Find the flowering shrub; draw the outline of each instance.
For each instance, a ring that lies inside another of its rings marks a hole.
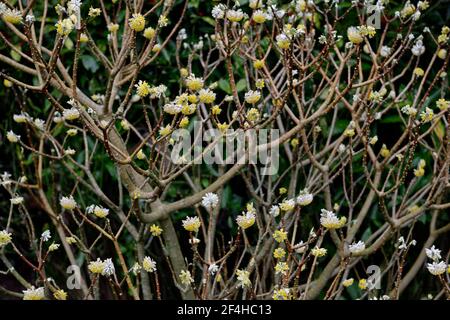
[[[449,297],[449,181],[450,148],[448,70],[450,28],[442,24],[427,27],[423,20],[438,15],[440,6],[429,1],[333,1],[329,0],[263,1],[119,0],[105,1],[0,1],[0,54],[4,118],[2,122],[3,147],[0,228],[0,296],[28,300],[57,299],[384,299]],[[181,138],[188,134],[187,152],[175,159]],[[237,138],[243,143],[223,150],[221,143]],[[254,136],[270,132],[270,140],[255,141]],[[251,161],[265,153],[270,154],[270,161]]]

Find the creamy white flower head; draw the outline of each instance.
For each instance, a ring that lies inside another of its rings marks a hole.
[[[78,0],[71,0],[71,1],[73,4],[73,11],[68,10],[70,15],[70,20],[75,24],[75,28],[78,30],[82,29],[81,28],[81,9],[80,11],[81,2]]]
[[[17,135],[11,130],[7,132],[7,140],[12,143],[17,143],[20,139],[20,135]]]
[[[44,242],[46,242],[50,240],[51,238],[51,234],[49,230],[45,230],[41,235],[41,240]]]
[[[263,10],[258,9],[253,12],[252,19],[257,23],[263,23],[267,20],[272,20],[272,18],[273,18],[271,14]]]
[[[390,55],[391,51],[391,48],[387,46],[382,46],[381,51],[380,49],[380,54],[382,57],[386,57]]]
[[[96,216],[100,218],[105,218],[109,213],[109,209],[107,209],[97,205],[91,205],[91,206],[87,208],[88,213],[92,213]]]
[[[350,245],[349,244],[349,249],[350,253],[355,254],[357,254],[365,250],[365,243],[362,241],[358,241],[356,244],[355,242]]]
[[[378,138],[376,135],[374,136],[369,139],[369,144],[373,145],[377,143],[378,139]]]
[[[186,85],[189,89],[193,91],[197,91],[203,88],[204,84],[204,82],[203,78],[199,77],[194,77],[196,76],[192,74],[188,76],[185,81]]]
[[[398,249],[402,250],[407,248],[407,245],[405,240],[403,236],[402,236],[398,239],[397,244],[398,242]]]
[[[10,199],[11,204],[16,205],[23,203],[24,199],[24,198],[20,196],[17,196]]]
[[[244,14],[242,10],[241,9],[233,10],[235,9],[231,9],[229,10],[228,10],[226,15],[229,20],[233,22],[237,22],[241,21],[244,17]]]
[[[67,210],[72,210],[78,205],[71,194],[69,197],[64,196],[60,199],[60,203],[61,207]]]
[[[78,119],[80,116],[80,114],[77,108],[73,107],[69,109],[64,109],[63,114],[64,119],[70,121]]]
[[[219,269],[219,266],[216,264],[215,263],[211,264],[208,268],[208,271],[210,275],[213,275],[217,273]]]
[[[74,21],[75,21],[77,25],[77,29],[78,29],[79,23],[79,19],[77,19],[75,15],[73,15],[69,17],[71,18],[62,19],[64,20],[59,20],[55,25],[57,33],[62,36],[67,37],[71,32],[75,26]]]
[[[427,268],[428,270],[431,274],[436,276],[441,275],[445,273],[447,269],[447,264],[443,261],[439,262],[432,262],[431,264],[429,263],[427,264]]]
[[[236,272],[238,282],[238,286],[242,287],[242,288],[251,286],[251,282],[249,278],[250,274],[250,272],[246,270],[239,270],[239,268]]]
[[[423,41],[420,39],[418,39],[413,46],[411,50],[412,54],[416,56],[418,56],[422,55],[425,51],[425,46],[423,45]]]
[[[166,27],[169,23],[169,20],[165,15],[161,15],[158,20],[158,26],[162,28],[162,27]]]
[[[255,9],[262,8],[263,6],[263,0],[249,0],[249,7],[253,9]]]
[[[109,258],[104,261],[104,267],[102,273],[102,275],[106,276],[110,276],[114,274],[115,270],[115,268],[111,258]]]
[[[223,4],[222,3],[213,7],[212,12],[212,17],[216,19],[223,19],[225,14],[225,10],[228,8]]]
[[[171,125],[169,124],[165,126],[160,128],[159,133],[162,137],[166,136],[172,133],[172,129],[173,130]]]
[[[273,216],[273,217],[277,217],[280,213],[280,209],[278,205],[274,205],[270,208],[269,213],[269,214]]]
[[[182,108],[182,106],[173,102],[170,103],[166,104],[165,104],[163,108],[164,112],[169,113],[167,114],[175,115],[181,112]]]
[[[20,10],[14,9],[6,8],[2,10],[3,20],[10,23],[15,24],[19,24],[21,21],[22,23],[22,13]]]
[[[82,4],[81,0],[71,0],[67,3],[67,7],[69,14],[79,12],[80,8]]]
[[[187,286],[194,282],[194,280],[191,275],[191,273],[187,270],[182,270],[179,275],[180,280],[183,285]]]
[[[287,49],[289,46],[291,42],[290,43],[290,39],[286,34],[282,33],[276,36],[276,41],[278,46],[283,49]]]
[[[256,217],[254,212],[244,212],[236,218],[236,221],[239,226],[244,230],[250,227],[255,223],[255,219]]]
[[[1,184],[4,186],[11,184],[11,182],[12,182],[10,178],[11,178],[11,174],[5,171],[1,176],[0,179],[1,177]]]
[[[208,210],[212,210],[213,209],[218,205],[219,201],[217,194],[209,192],[210,193],[207,193],[203,196],[201,204],[204,207]]]
[[[347,36],[351,43],[355,44],[359,44],[363,42],[364,38],[360,30],[356,27],[352,27],[354,26],[347,28]]]
[[[187,33],[185,28],[181,28],[183,29],[180,29],[179,33],[178,31],[177,39],[182,40],[186,40],[187,38]]]
[[[45,121],[41,119],[36,118],[33,123],[34,123],[35,126],[40,130],[44,130]]]
[[[102,274],[105,267],[105,262],[101,260],[100,259],[98,257],[96,261],[91,261],[88,266],[89,271],[95,274]]]
[[[294,199],[284,199],[279,205],[280,209],[285,212],[287,212],[293,210],[295,208],[296,202]]]
[[[336,214],[331,211],[329,211],[325,209],[321,209],[321,215],[320,222],[322,226],[328,229],[334,229],[341,228],[346,222],[346,218],[344,217],[338,218]]]
[[[200,219],[196,216],[194,217],[188,217],[182,221],[182,224],[184,228],[188,231],[193,232],[197,232],[199,229],[201,225]]]
[[[410,105],[406,105],[401,108],[402,113],[406,114],[410,116],[415,116],[417,113],[417,109],[413,107],[410,107]]]
[[[0,15],[1,15],[5,12],[7,8],[5,4],[2,2],[0,2]]]
[[[340,144],[338,148],[338,152],[341,153],[345,152],[347,147],[346,146],[345,144]]]
[[[259,101],[261,97],[261,93],[257,90],[253,91],[254,90],[251,90],[245,93],[245,101],[250,104],[254,104]]]
[[[142,268],[140,264],[137,261],[131,268],[131,270],[135,276],[136,275],[139,274]]]
[[[232,102],[234,98],[234,97],[230,95],[226,95],[228,96],[225,96],[224,101],[227,102]],[[233,118],[235,118],[234,115]]]
[[[322,257],[326,255],[327,253],[327,249],[323,248],[320,248],[316,246],[315,248],[311,249],[311,254],[316,257]]]
[[[313,196],[312,194],[305,191],[306,192],[302,193],[297,197],[296,202],[301,206],[306,206],[310,204],[313,200]]]
[[[49,246],[48,251],[50,252],[58,250],[60,246],[60,244],[54,243],[53,243]]]
[[[208,88],[204,89],[201,89],[199,92],[198,97],[201,102],[210,104],[214,102],[216,98],[216,94],[211,90]]]
[[[64,149],[64,154],[67,155],[73,155],[77,152],[75,150],[69,147],[69,149],[68,147],[65,151]]]
[[[42,287],[35,288],[34,286],[31,286],[31,288],[23,291],[23,300],[43,300],[45,297],[44,288]]]
[[[12,234],[6,231],[7,230],[4,230],[0,231],[0,248],[4,246],[5,246],[11,242],[12,238]]]
[[[437,261],[441,259],[441,250],[436,248],[435,248],[434,244],[430,249],[426,248],[425,250],[427,257],[435,261]]]
[[[290,300],[291,298],[291,293],[289,288],[282,288],[278,290],[274,290],[272,297],[275,300]]]
[[[17,123],[23,123],[27,122],[29,118],[27,114],[22,113],[20,114],[14,114],[13,116],[13,120]]]
[[[164,95],[167,88],[165,85],[161,84],[155,87],[151,87],[149,91],[150,91],[150,98],[154,99],[157,98],[159,99],[160,98]]]
[[[156,266],[156,262],[152,259],[150,257],[146,256],[143,260],[142,265],[145,271],[152,273],[153,272],[157,270]]]

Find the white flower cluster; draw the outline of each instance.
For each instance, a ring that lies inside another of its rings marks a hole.
[[[96,261],[91,261],[88,266],[89,271],[95,274],[100,274],[104,276],[110,276],[114,274],[115,272],[115,268],[111,258],[106,259],[103,261],[99,259],[98,257]]]
[[[432,260],[432,263],[427,263],[427,268],[430,273],[435,276],[437,276],[441,275],[445,273],[448,267],[446,263],[444,261],[440,261],[441,257],[441,250],[436,248],[434,245],[430,248],[425,248],[425,252],[428,258]]]
[[[204,207],[208,210],[212,210],[213,209],[218,205],[219,201],[217,194],[208,192],[204,195],[201,202],[203,207]]]
[[[98,217],[101,218],[105,218],[109,213],[109,209],[104,208],[101,206],[95,205],[91,205],[85,209],[88,214],[93,214]]]
[[[346,222],[346,218],[344,217],[338,218],[336,214],[334,212],[326,210],[327,209],[321,209],[321,215],[320,222],[322,226],[328,229],[334,229],[341,228]]]
[[[365,250],[365,243],[362,241],[358,241],[356,244],[355,242],[350,245],[349,244],[349,249],[350,253],[354,254],[358,254]]]

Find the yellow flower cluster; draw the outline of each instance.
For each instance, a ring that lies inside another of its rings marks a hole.
[[[0,248],[4,246],[5,246],[10,243],[12,239],[11,234],[10,232],[9,234],[6,230],[2,230],[1,232],[0,230]]]
[[[64,290],[60,289],[60,290],[55,291],[53,295],[56,300],[67,300],[67,294]]]
[[[163,231],[163,229],[157,225],[156,224],[152,224],[154,225],[151,225],[149,230],[153,237],[154,236],[160,236]]]
[[[182,270],[179,275],[180,280],[183,285],[187,286],[194,282],[194,280],[191,275],[191,273],[187,270]]]
[[[150,39],[151,39],[155,36],[156,32],[155,28],[149,27],[145,29],[143,34],[145,38]]]
[[[203,88],[204,84],[204,82],[202,78],[195,77],[194,75],[190,75],[190,76],[186,78],[185,83],[189,90],[194,91],[198,91]]]
[[[447,110],[450,106],[450,101],[445,100],[445,99],[442,98],[440,99],[436,102],[436,106],[442,111]]]
[[[66,36],[73,30],[74,26],[74,24],[71,19],[66,18],[57,22],[55,25],[56,26],[56,30],[59,35]]]
[[[289,269],[289,267],[287,263],[285,262],[278,262],[275,266],[275,273],[278,274],[285,275]]]
[[[273,237],[276,242],[280,243],[286,240],[287,240],[287,233],[284,229],[281,229],[277,230],[273,233]]]
[[[143,15],[139,13],[136,13],[131,16],[133,17],[129,19],[129,25],[131,29],[137,32],[144,30],[146,21]]]
[[[182,223],[184,228],[188,231],[193,232],[197,232],[199,229],[201,225],[201,222],[199,218],[197,217],[187,217]]]
[[[352,285],[354,283],[354,279],[352,278],[351,278],[344,280],[342,283],[342,284],[344,287],[348,287]]]
[[[390,151],[387,147],[386,144],[383,144],[381,149],[380,153],[382,157],[386,158],[390,156]]]
[[[18,24],[22,22],[22,14],[20,10],[14,9],[6,8],[3,13],[2,16],[4,21],[13,24]]]
[[[316,257],[322,257],[326,255],[327,253],[327,249],[323,248],[320,248],[316,247],[311,250],[311,254]]]
[[[103,271],[105,267],[105,263],[98,258],[97,259],[96,261],[91,261],[88,266],[89,271],[95,274],[101,274]]]
[[[287,288],[282,288],[284,289],[274,290],[272,297],[275,300],[291,300],[292,298],[292,296],[289,289]]]
[[[281,259],[285,257],[286,253],[286,252],[283,248],[279,247],[280,248],[275,249],[273,253],[274,258],[279,259]]]
[[[418,164],[417,169],[414,170],[414,175],[417,177],[421,177],[423,176],[425,172],[425,168],[426,164],[425,160],[421,159],[420,160]]]
[[[199,95],[198,97],[201,102],[207,104],[213,104],[216,98],[216,94],[212,91],[209,89],[202,89],[199,91]]]

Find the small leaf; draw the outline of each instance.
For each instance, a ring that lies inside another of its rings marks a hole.
[[[242,79],[237,82],[236,87],[237,92],[241,92],[247,88],[247,84],[245,79]]]
[[[21,55],[14,50],[11,50],[10,53],[11,57],[16,61],[20,61],[21,59]]]
[[[219,82],[219,88],[221,89],[228,94],[231,94],[231,87],[228,80],[222,79]]]
[[[215,26],[215,20],[212,18],[207,16],[203,16],[202,19],[203,20],[212,26]]]
[[[99,67],[96,61],[92,56],[86,55],[82,55],[81,58],[82,63],[85,69],[95,72],[97,71]]]
[[[68,50],[72,50],[74,46],[74,44],[72,40],[68,37],[67,37],[64,43],[64,45]]]

